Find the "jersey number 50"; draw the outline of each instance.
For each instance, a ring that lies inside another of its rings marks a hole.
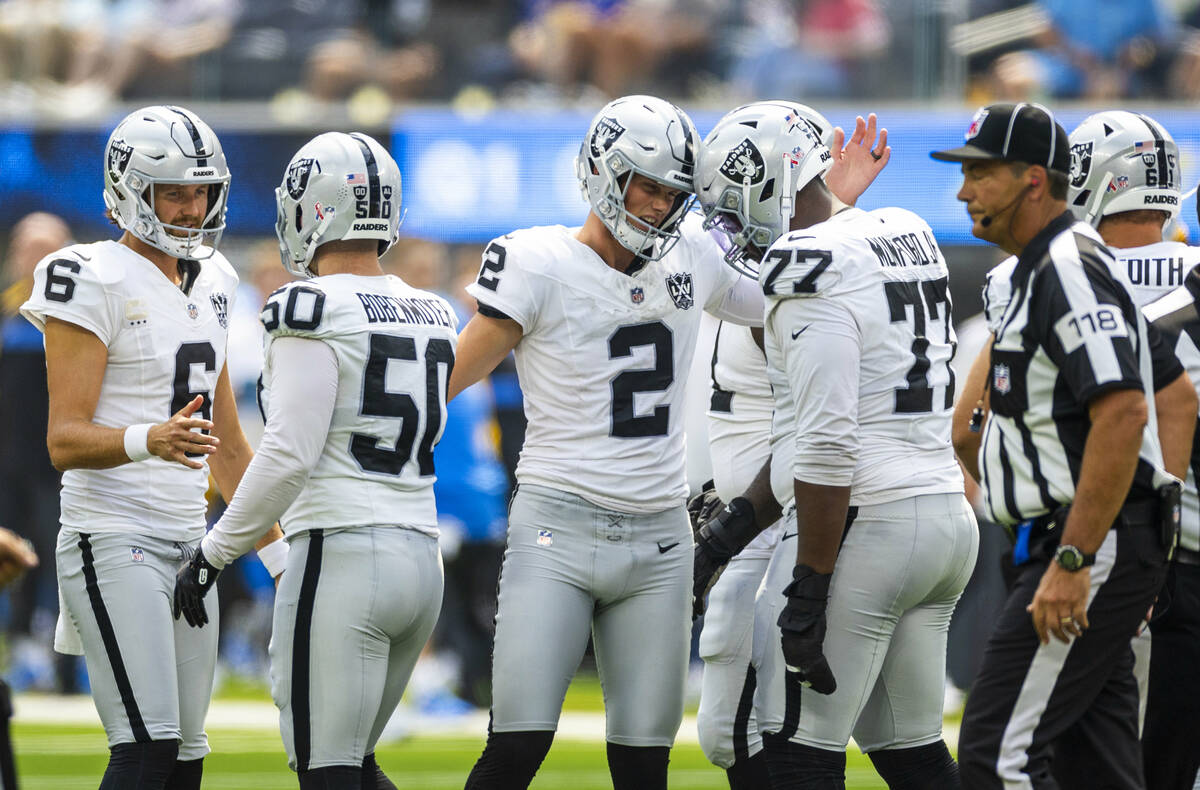
[[[386,377],[389,360],[417,361],[416,343],[413,337],[374,333],[369,336],[369,355],[365,370],[360,413],[365,416],[401,419],[400,432],[393,449],[380,448],[380,437],[358,433],[352,435],[350,452],[364,471],[393,475],[399,475],[412,456],[421,411],[409,393],[389,392],[386,387]],[[424,351],[426,424],[417,452],[419,475],[423,477],[434,474],[433,448],[441,432],[443,411],[450,374],[454,363],[453,346],[446,338],[430,338]],[[445,386],[438,369],[445,364]]]

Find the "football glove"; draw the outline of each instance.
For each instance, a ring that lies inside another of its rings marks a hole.
[[[823,652],[823,642],[826,630],[826,607],[832,574],[821,574],[805,564],[797,564],[793,570],[793,581],[783,590],[788,602],[777,620],[782,633],[782,646],[789,682],[797,681],[821,694],[832,694],[838,686]]]
[[[690,499],[687,504],[687,509],[693,533],[697,532],[702,524],[712,518],[714,514],[724,507],[724,503],[720,499],[715,490],[714,481],[710,480],[704,483],[700,493]]]
[[[193,556],[178,570],[174,593],[173,615],[176,620],[182,614],[189,626],[202,627],[209,622],[203,600],[207,592],[215,583],[221,571],[208,562],[201,550],[198,546]]]
[[[693,619],[698,618],[704,613],[707,594],[715,584],[728,561],[745,547],[758,533],[753,504],[743,497],[737,497],[711,518],[701,523],[695,534],[693,604]]]

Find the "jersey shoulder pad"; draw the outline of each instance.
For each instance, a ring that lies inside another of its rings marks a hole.
[[[21,308],[21,313],[40,329],[44,329],[46,319],[52,317],[81,326],[97,335],[107,344],[117,329],[113,316],[118,292],[126,278],[125,259],[103,243],[71,245],[48,255],[35,266],[33,288],[30,298]]]
[[[236,288],[240,281],[239,277],[235,269],[225,256],[218,251],[214,251],[210,257],[202,261],[202,266],[211,266],[217,274],[219,282],[224,288],[231,289]]]
[[[291,336],[319,338],[327,336],[331,330],[331,295],[323,285],[316,280],[290,283],[271,293],[267,298],[259,319],[270,337]]]
[[[518,230],[492,240],[485,249],[484,260],[481,276],[491,268],[488,264],[498,259],[502,259],[506,268],[515,268],[526,274],[542,274],[552,269],[554,261],[570,253],[572,239],[566,226],[539,226]]]
[[[427,325],[447,327],[450,333],[456,336],[460,321],[460,316],[454,305],[446,298],[435,292],[414,287],[409,285],[399,278],[395,278],[396,287],[393,288],[393,295],[402,302],[401,310],[407,306],[412,312],[413,320]]]

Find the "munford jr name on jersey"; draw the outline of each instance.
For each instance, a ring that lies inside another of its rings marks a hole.
[[[449,327],[453,327],[453,317],[443,304],[435,300],[418,298],[402,298],[384,294],[355,292],[362,306],[368,323],[386,323],[420,324]]]
[[[896,267],[933,265],[941,262],[936,243],[930,234],[910,232],[889,237],[868,237],[866,241],[883,266]]]

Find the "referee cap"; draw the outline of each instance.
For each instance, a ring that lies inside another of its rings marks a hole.
[[[1070,148],[1066,131],[1055,119],[1051,111],[1037,103],[998,103],[989,105],[978,110],[966,132],[966,144],[956,148],[931,152],[931,157],[936,160],[954,162],[981,160],[998,160],[1040,165],[1065,175],[1070,172]]]

